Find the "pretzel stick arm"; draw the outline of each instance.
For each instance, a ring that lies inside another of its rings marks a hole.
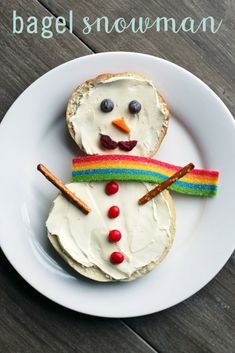
[[[178,171],[170,177],[160,184],[146,194],[138,200],[139,205],[143,205],[149,201],[160,193],[167,188],[172,184],[185,175],[191,171],[194,167],[193,163],[190,163]]]
[[[52,183],[55,187],[59,189],[66,199],[71,202],[77,207],[85,214],[88,214],[91,210],[91,208],[87,205],[64,185],[59,179],[55,176],[42,164],[38,164],[37,169]]]

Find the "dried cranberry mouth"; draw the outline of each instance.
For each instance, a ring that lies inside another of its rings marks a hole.
[[[123,141],[115,142],[117,141],[112,140],[110,136],[108,135],[106,135],[100,134],[100,142],[102,147],[106,149],[112,150],[117,148],[118,146],[121,150],[126,151],[131,151],[137,144],[137,140]]]

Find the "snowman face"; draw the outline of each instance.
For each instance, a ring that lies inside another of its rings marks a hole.
[[[110,153],[115,154],[126,153],[145,156],[148,156],[153,154],[163,134],[163,130],[167,123],[167,117],[162,108],[162,105],[154,87],[151,82],[143,78],[118,76],[98,81],[88,92],[84,94],[74,114],[68,118],[68,122],[72,129],[75,141],[87,154],[105,154]]]

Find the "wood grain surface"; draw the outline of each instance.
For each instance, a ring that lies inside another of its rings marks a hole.
[[[119,50],[143,52],[159,56],[182,66],[198,76],[212,88],[234,114],[235,62],[235,39],[234,32],[235,2],[231,0],[195,0],[191,1],[129,0],[111,1],[83,0],[32,0],[2,0],[0,7],[0,90],[1,97],[0,121],[10,106],[26,87],[43,74],[59,64],[80,56],[96,52]],[[48,300],[31,288],[14,270],[2,252],[0,252],[0,352],[8,353],[75,352],[114,352],[204,353],[233,353],[235,345],[235,303],[234,299],[235,285],[234,254],[218,275],[205,287],[192,297],[180,304],[162,312],[143,317],[120,320],[95,318],[70,311]],[[128,19],[132,17],[147,16],[151,17],[164,16],[174,17],[180,21],[183,17],[191,16],[197,19],[208,16],[213,16],[217,19],[223,18],[221,29],[215,34],[199,32],[195,34],[179,32],[176,36],[173,32],[157,33],[152,30],[144,34],[134,34],[128,31],[122,34],[100,32],[87,35],[82,34],[82,17],[87,16],[94,19],[106,15],[112,20],[120,16]],[[31,36],[27,34],[12,35],[11,13],[14,9],[25,18],[31,15],[41,18],[46,15],[66,16],[71,8],[74,13],[75,30],[73,35],[67,31],[62,35],[56,35],[50,39],[44,39],[39,36]]]

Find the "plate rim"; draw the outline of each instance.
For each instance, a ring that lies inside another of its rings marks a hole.
[[[177,67],[177,70],[183,71],[185,75],[186,74],[191,76],[194,80],[198,80],[214,97],[217,101],[227,113],[226,115],[230,118],[230,124],[232,121],[235,129],[235,122],[231,113],[224,103],[210,87],[206,84],[199,78],[189,71],[178,65],[167,60],[147,54],[131,52],[124,52],[116,51],[114,52],[104,52],[96,54],[91,54],[79,57],[61,64],[50,70],[45,73],[28,86],[17,98],[10,107],[7,111],[5,115],[0,124],[0,136],[4,133],[5,125],[7,129],[7,120],[11,113],[11,111],[21,98],[25,94],[35,85],[47,75],[49,75],[57,70],[63,70],[63,67],[69,65],[74,62],[77,61],[85,60],[89,57],[94,56],[108,56],[112,55],[119,56],[117,55],[126,56],[134,56],[149,57],[155,60],[162,61]],[[40,293],[49,299],[52,300],[58,304],[75,311],[86,314],[96,316],[103,317],[122,318],[135,317],[139,316],[148,315],[156,312],[156,311],[147,312],[147,313],[143,310],[139,310],[137,314],[122,316],[113,316],[109,314],[105,315],[101,315],[93,312],[89,312],[74,308],[71,304],[71,306],[67,303],[63,303],[47,295],[45,291],[40,288],[30,281],[29,277],[28,277],[14,265],[12,259],[8,257],[3,243],[2,245],[1,236],[0,239],[0,245],[4,254],[13,267],[20,275],[30,285]],[[210,278],[193,292],[189,295],[187,294],[179,300],[175,302],[170,305],[167,305],[160,310],[156,310],[159,312],[166,309],[178,304],[196,293],[200,290],[214,278],[218,274],[229,259],[234,251],[234,247],[227,255],[224,263]]]

